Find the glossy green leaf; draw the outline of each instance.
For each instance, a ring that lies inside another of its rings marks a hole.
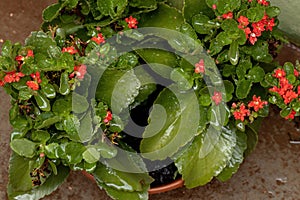
[[[156,0],[131,0],[130,2],[129,0],[129,5],[133,7],[142,8],[153,9],[157,7],[157,3]]]
[[[94,163],[98,161],[99,161],[100,157],[100,153],[98,152],[96,148],[91,146],[92,147],[87,147],[87,149],[83,152],[82,156],[83,154],[83,158],[86,162],[90,163]]]
[[[263,80],[265,76],[265,73],[263,68],[259,66],[254,66],[256,67],[251,68],[248,73],[247,76],[247,78],[253,82],[259,82]]]
[[[239,61],[239,46],[237,41],[235,41],[231,43],[229,49],[228,53],[228,57],[232,65],[237,65]]]
[[[277,17],[280,13],[280,8],[275,6],[268,6],[266,9],[266,13],[270,18]]]
[[[122,14],[125,9],[127,5],[127,0],[97,0],[97,5],[99,10],[103,15],[108,16],[108,15],[112,18],[114,18]]]
[[[148,13],[143,14],[140,16],[139,27],[157,27],[170,29],[175,30],[179,28],[180,26],[184,21],[182,14],[176,9],[169,6],[163,3],[160,3],[158,7],[155,11]]]
[[[265,10],[260,7],[252,7],[247,10],[247,14],[246,16],[249,20],[251,22],[257,22],[261,20],[264,16]]]
[[[34,141],[43,143],[44,144],[50,139],[50,135],[47,131],[41,130],[35,130],[37,131],[33,131],[31,135],[31,139]]]
[[[219,2],[218,0],[216,4],[217,6],[217,10],[220,12],[218,13],[224,14],[239,8],[241,5],[241,0],[219,0]]]
[[[228,162],[231,158],[236,144],[236,134],[230,130],[223,127],[220,131],[213,129],[211,126],[207,131],[196,137],[192,143],[175,162],[180,174],[182,174],[183,178],[185,181],[185,185],[187,188],[191,188],[206,184],[207,183],[212,180],[212,178],[218,175],[226,166]]]
[[[251,80],[247,80],[243,79],[244,80],[239,81],[237,85],[236,91],[236,95],[239,99],[243,99],[246,98],[250,91],[252,86],[252,82]]]
[[[89,105],[89,104],[86,97],[80,95],[75,92],[73,92],[72,95],[72,111],[75,113],[82,113],[86,111],[88,109]]]
[[[59,148],[59,144],[57,143],[51,143],[45,146],[45,153],[47,157],[51,159],[55,159],[59,158],[57,154],[58,148]]]
[[[50,34],[45,33],[41,31],[37,31],[39,32],[32,32],[30,36],[25,40],[25,45],[30,46],[31,46],[34,48],[35,52],[37,52],[40,54],[48,55],[48,50],[50,46],[56,46],[56,42],[53,39]],[[43,67],[42,64],[41,66]],[[36,58],[36,55],[35,56]]]
[[[231,178],[234,173],[236,173],[241,163],[243,162],[244,158],[244,151],[246,150],[247,146],[247,135],[243,132],[237,131],[236,134],[236,144],[233,151],[232,157],[227,164],[226,168],[224,168],[222,172],[217,176],[217,179],[224,182],[225,181]]]
[[[222,71],[222,75],[225,77],[229,77],[235,74],[236,74],[236,66],[230,65],[226,64],[228,65],[225,65]]]
[[[95,148],[96,146],[98,152],[100,152],[101,157],[106,158],[112,158],[116,156],[117,154],[117,149],[103,141],[104,142],[100,142],[95,145]]]
[[[268,43],[259,40],[259,41],[256,42],[254,46],[244,46],[240,49],[244,52],[255,59],[257,61],[264,62],[268,63],[272,61],[273,59],[271,55],[269,53]]]
[[[81,141],[82,143],[87,142],[92,139],[93,133],[93,127],[92,120],[91,111],[88,111],[84,117],[80,122],[80,126],[78,134]]]
[[[34,127],[37,129],[41,129],[46,128],[62,120],[62,118],[58,116],[55,116],[48,118],[44,120],[39,123],[36,123]]]
[[[49,22],[56,18],[58,15],[63,6],[59,3],[54,3],[56,4],[53,4],[47,7],[43,12],[42,17],[43,15],[43,20],[47,22]]]
[[[64,116],[65,116],[69,115],[72,110],[72,103],[71,98],[57,98],[57,100],[53,103],[52,110],[55,115]]]
[[[48,84],[46,85],[41,87],[42,92],[44,93],[47,98],[52,99],[56,97],[56,92],[54,86],[50,84]]]
[[[132,173],[120,171],[107,167],[104,165],[100,163],[98,163],[97,167],[94,172],[93,175],[97,181],[97,182],[106,184],[107,185],[113,188],[118,190],[130,192],[137,191],[141,192],[149,189],[150,184],[152,180],[147,173]]]
[[[36,153],[37,144],[25,138],[21,138],[23,139],[15,139],[11,141],[10,145],[11,149],[19,155],[22,156],[29,158],[32,158]]]
[[[70,86],[68,80],[69,82],[69,76],[67,72],[63,72],[60,77],[60,82],[59,91],[62,95],[66,95],[70,93]]]
[[[192,88],[194,83],[194,82],[190,74],[186,73],[183,69],[179,68],[177,68],[172,71],[170,76],[171,80],[173,80],[177,85],[179,89],[184,90],[188,90]]]
[[[199,119],[198,100],[193,92],[180,93],[174,85],[168,89],[164,89],[157,98],[151,111],[149,118],[149,124],[146,128],[143,134],[143,138],[141,142],[140,149],[144,157],[152,160],[157,159],[162,160],[172,155],[178,151],[180,147],[185,145],[192,140],[195,135],[197,135],[197,130]],[[183,124],[189,124],[188,127]]]
[[[258,141],[258,132],[262,122],[263,118],[257,118],[254,122],[250,124],[246,127],[247,143],[247,149],[245,151],[245,156],[248,156],[255,148]]]
[[[75,142],[69,142],[65,147],[65,152],[67,160],[67,161],[69,164],[73,164],[80,163],[83,158],[83,156],[82,155],[85,150],[85,146],[84,148],[83,144]]]
[[[15,193],[20,192],[28,191],[32,189],[32,184],[31,180],[30,173],[33,167],[32,168],[31,160],[18,155],[18,154],[13,152],[11,158],[10,156],[9,165],[9,174],[8,191],[8,195],[11,199],[13,197]]]
[[[38,92],[38,94],[36,95],[34,95],[35,100],[39,108],[43,111],[50,111],[51,109],[50,101],[47,98],[42,92]]]
[[[136,50],[136,51],[142,58],[146,63],[148,63],[152,70],[154,71],[162,77],[170,79],[170,74],[172,70],[169,68],[172,68],[177,65],[176,59],[176,55],[170,52],[158,49],[138,49],[140,50]]]
[[[78,117],[74,115],[71,115],[67,116],[65,120],[63,122],[63,127],[66,132],[71,139],[75,141],[80,141],[80,139],[78,135],[78,133],[80,126],[80,122],[78,118],[76,118]]]
[[[141,84],[135,75],[133,70],[126,71],[118,70],[106,70],[102,76],[96,92],[96,98],[100,99],[110,106],[113,114],[119,114],[123,110],[128,108],[131,103],[133,103],[135,98],[138,94]]]
[[[219,27],[220,25],[219,23],[211,20],[210,19],[209,17],[203,14],[197,14],[192,17],[192,25],[196,32],[200,34],[207,34],[211,33],[212,30]]]
[[[16,118],[10,121],[11,124],[15,131],[24,132],[24,134],[28,131],[29,127],[29,124],[26,118],[22,116],[16,116]]]
[[[231,31],[238,30],[238,22],[236,20],[232,19],[227,19],[223,21],[221,25],[221,28],[225,31]]]
[[[213,10],[208,7],[205,1],[206,0],[200,0],[196,1],[192,0],[184,0],[183,14],[186,21],[190,23],[192,22],[192,17],[197,14],[202,13],[207,16],[212,16],[214,15]]]
[[[114,199],[125,200],[129,199],[132,200],[148,200],[148,191],[143,191],[139,192],[135,191],[132,192],[115,189],[114,187],[107,186],[107,185],[99,181],[97,181],[97,183],[100,188],[105,190],[110,197]]]
[[[19,91],[19,99],[22,100],[29,100],[33,95],[32,89],[31,91],[29,88],[25,88]]]
[[[2,45],[1,52],[1,56],[6,57],[11,57],[12,55],[11,56],[12,52],[12,47],[13,49],[12,42],[10,40],[6,40]]]

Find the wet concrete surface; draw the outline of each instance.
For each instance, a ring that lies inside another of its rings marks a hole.
[[[165,193],[150,196],[150,200],[164,200],[169,199],[188,200],[231,199],[235,200],[278,199],[295,200],[300,199],[300,165],[299,161],[300,153],[300,144],[294,144],[290,143],[290,135],[297,139],[299,134],[294,127],[293,123],[280,118],[277,112],[273,110],[272,115],[265,119],[259,134],[259,141],[257,147],[254,151],[244,162],[237,173],[228,181],[224,183],[214,180],[208,185],[189,190],[182,188]],[[31,0],[27,1],[9,0],[0,0],[0,40],[10,39],[14,41],[24,41],[25,37],[29,35],[30,31],[38,29],[41,22],[41,10],[55,0]],[[43,198],[46,200],[72,199],[73,200],[89,200],[93,199],[106,200],[110,199],[106,194],[79,172],[73,172],[64,184],[50,196]],[[9,98],[1,88],[0,93],[1,98],[0,107],[0,199],[7,199],[6,194],[6,187],[8,179],[8,162],[11,151],[9,147],[9,140],[11,128],[8,121]],[[281,62],[285,60],[294,61],[296,57],[300,58],[299,52],[290,47],[285,47],[280,57]]]

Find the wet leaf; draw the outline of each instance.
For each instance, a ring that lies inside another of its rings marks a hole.
[[[35,157],[37,144],[25,138],[20,138],[22,139],[15,139],[11,141],[10,145],[11,149],[19,155],[22,156],[29,158]]]
[[[228,57],[232,65],[237,65],[239,60],[239,46],[237,41],[235,41],[231,43],[230,46],[228,53]]]
[[[56,18],[58,15],[63,6],[59,3],[54,3],[56,4],[53,4],[47,7],[43,12],[42,17],[43,15],[43,20],[47,22],[49,22]]]
[[[108,14],[111,18],[115,19],[114,18],[122,14],[125,9],[127,5],[127,0],[97,0],[97,5],[99,10],[103,15],[108,16]]]
[[[33,131],[31,135],[31,139],[34,141],[43,143],[44,144],[50,139],[50,135],[47,131],[41,130],[35,130],[37,131]]]
[[[42,92],[38,92],[38,94],[36,95],[34,95],[34,97],[39,108],[43,111],[50,111],[51,109],[50,101],[47,98]]]
[[[198,15],[194,15],[192,19],[192,25],[196,32],[198,32],[200,34],[210,34],[212,30],[219,27],[221,25],[216,22],[212,20],[207,16],[203,14],[196,14]]]
[[[249,71],[247,75],[247,78],[252,81],[255,82],[259,82],[263,80],[265,76],[265,73],[263,68],[258,66],[256,66],[251,69]]]
[[[252,86],[252,82],[251,80],[247,80],[243,79],[244,80],[239,81],[237,85],[236,91],[236,95],[239,99],[243,99],[246,98],[250,91]]]
[[[100,153],[98,152],[96,148],[91,146],[92,147],[87,147],[87,148],[83,153],[83,159],[88,163],[94,163],[98,161],[99,161],[100,157]]]
[[[216,130],[211,127],[208,130],[196,137],[192,143],[175,162],[180,174],[182,174],[183,178],[185,181],[185,185],[187,188],[191,188],[199,186],[204,185],[210,181],[222,171],[226,166],[228,162],[231,158],[236,144],[236,134],[230,130],[223,127],[222,130]]]

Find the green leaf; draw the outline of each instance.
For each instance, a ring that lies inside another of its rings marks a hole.
[[[222,75],[225,77],[229,77],[237,73],[234,71],[236,71],[236,67],[235,66],[226,64],[223,69],[222,71]]]
[[[194,15],[192,19],[192,25],[196,32],[198,32],[200,34],[210,34],[214,28],[215,29],[217,28],[221,25],[219,23],[212,20],[207,16],[203,14],[196,14],[198,15]]]
[[[259,82],[263,80],[265,75],[264,69],[263,68],[259,66],[256,66],[251,69],[249,71],[246,77],[253,82]]]
[[[29,100],[33,95],[32,90],[29,89],[29,88],[25,88],[19,91],[19,100]]]
[[[82,155],[85,150],[85,146],[84,148],[83,144],[76,142],[69,142],[65,147],[65,152],[68,164],[75,164],[80,163],[83,158],[83,156]]]
[[[23,192],[28,191],[32,189],[32,184],[31,180],[30,173],[33,167],[32,168],[31,160],[18,155],[18,154],[13,152],[10,158],[9,163],[9,176],[8,191],[8,195],[9,197],[13,197],[16,192]]]
[[[134,191],[132,192],[125,191],[116,189],[112,187],[107,186],[107,185],[101,182],[97,181],[98,186],[102,189],[104,189],[111,198],[115,199],[124,200],[129,200],[127,199],[134,200],[148,200],[148,192],[147,190],[139,192]]]
[[[171,80],[172,80],[178,85],[179,89],[184,90],[188,90],[192,88],[194,83],[194,82],[190,74],[186,73],[183,69],[179,68],[175,68],[171,73],[171,77],[170,75]]]
[[[269,53],[268,43],[263,41],[258,40],[255,44],[254,46],[243,46],[241,49],[241,50],[255,59],[256,61],[270,63],[273,59],[273,58]]]
[[[264,16],[264,14],[265,10],[260,7],[252,7],[248,9],[247,12],[246,16],[249,20],[249,22],[257,22],[261,20]]]
[[[197,135],[197,130],[199,119],[199,106],[197,98],[193,92],[180,93],[174,85],[164,89],[159,95],[155,101],[149,117],[149,124],[146,128],[143,134],[143,138],[141,142],[140,149],[144,157],[152,160],[157,159],[162,160],[172,155],[178,151],[180,147],[185,145],[192,140],[195,135]],[[189,124],[189,126],[183,125],[185,124]]]
[[[52,110],[55,115],[64,116],[65,116],[69,115],[72,110],[72,103],[71,98],[57,98],[57,100],[53,103]]]
[[[100,163],[98,163],[97,167],[93,173],[93,175],[97,181],[97,182],[106,184],[113,188],[118,190],[130,192],[137,191],[142,192],[149,189],[150,183],[151,183],[153,179],[146,173],[132,173],[121,171],[116,170],[112,168],[110,168]]]
[[[37,144],[25,138],[20,138],[22,139],[13,139],[10,144],[10,146],[14,152],[16,152],[18,155],[23,156],[29,158],[35,157],[36,153]]]
[[[108,15],[113,19],[116,17],[121,15],[125,9],[127,5],[127,0],[97,0],[97,5],[99,10],[103,15],[108,16]]]
[[[280,8],[275,6],[268,6],[266,9],[266,14],[271,18],[279,16],[280,12]]]
[[[232,65],[237,65],[239,60],[239,46],[237,41],[233,41],[230,45],[229,51],[228,52],[228,56],[230,61]]]
[[[36,129],[41,129],[46,128],[62,120],[62,118],[58,116],[53,116],[41,121],[40,123],[36,123],[34,127]]]
[[[69,76],[67,72],[63,72],[60,77],[60,82],[59,91],[62,95],[66,95],[70,93],[70,86],[68,80],[69,82]]]
[[[236,134],[230,130],[223,127],[220,131],[213,129],[211,126],[207,131],[196,137],[192,143],[175,162],[176,165],[185,182],[185,186],[188,188],[191,188],[203,185],[211,181],[213,177],[217,176],[226,166],[229,160],[231,159],[235,144],[236,144]]]
[[[218,0],[216,4],[217,6],[217,10],[218,10],[220,14],[224,14],[239,8],[241,5],[241,0],[219,0],[219,2]]]
[[[46,97],[52,99],[56,97],[56,92],[54,86],[50,84],[48,84],[46,85],[41,87],[42,92],[44,93]]]
[[[228,31],[234,31],[238,30],[238,22],[236,20],[232,19],[227,19],[223,21],[221,25],[221,27],[224,31],[228,32],[226,31],[230,32]]]
[[[13,49],[12,42],[10,40],[6,40],[2,45],[1,54],[3,57],[11,57],[12,51],[13,50],[12,47]]]
[[[84,142],[88,142],[92,138],[93,134],[93,126],[92,122],[91,111],[88,111],[82,120],[81,119],[78,135],[80,139],[80,141],[84,143]]]
[[[59,3],[54,3],[56,4],[53,4],[49,6],[44,10],[42,15],[45,22],[49,22],[56,18],[59,14],[60,10],[64,7]]]
[[[27,46],[32,46],[34,49],[34,51],[39,53],[40,54],[48,55],[48,50],[50,47],[51,46],[56,46],[56,43],[51,36],[52,35],[48,35],[48,34],[41,31],[37,31],[39,32],[32,32],[30,36],[27,39],[26,37],[25,44]]]
[[[112,109],[112,113],[118,115],[123,110],[128,108],[130,104],[134,102],[135,97],[138,95],[139,89],[141,85],[140,81],[137,78],[133,70],[126,71],[120,70],[109,69],[104,72],[101,78],[96,92],[96,97],[106,103]]]
[[[248,156],[255,148],[258,141],[258,131],[261,126],[262,120],[264,118],[257,118],[253,123],[248,125],[246,129],[247,141],[247,148],[245,152],[245,156]]]
[[[75,92],[73,92],[72,95],[72,111],[75,113],[82,113],[86,111],[89,108],[89,104],[86,97],[80,95]]]
[[[80,141],[80,139],[78,135],[78,133],[80,126],[80,122],[78,118],[77,117],[77,116],[70,114],[72,115],[67,116],[65,120],[63,122],[63,126],[64,130],[65,130],[70,138],[75,141]]]
[[[138,49],[140,50],[136,50],[136,51],[142,58],[151,68],[151,69],[162,77],[170,79],[171,68],[178,65],[176,59],[177,59],[175,54],[170,52],[158,49]]]
[[[129,0],[129,5],[133,7],[142,8],[153,9],[157,8],[157,4],[156,0],[131,0],[130,2]]]
[[[41,130],[35,130],[37,131],[33,131],[31,135],[31,139],[34,141],[43,143],[44,144],[50,139],[50,135],[47,131]]]
[[[38,91],[37,95],[34,95],[34,97],[39,108],[43,111],[50,111],[51,109],[50,102],[47,98],[42,92]]]
[[[96,148],[91,146],[92,147],[87,147],[87,149],[83,152],[82,156],[83,154],[83,159],[88,163],[94,163],[98,161],[99,161],[100,157],[100,153],[98,152]]]
[[[147,13],[140,15],[139,27],[157,27],[170,29],[175,30],[179,28],[180,26],[184,21],[184,19],[182,15],[178,10],[167,5],[163,3],[160,3],[158,7],[155,11]]]
[[[236,95],[239,99],[243,99],[246,98],[250,91],[252,86],[252,82],[251,80],[247,80],[243,79],[244,80],[239,81],[237,85],[236,91]]]
[[[193,0],[186,0],[182,2],[184,2],[183,13],[185,20],[190,23],[192,22],[192,17],[197,14],[201,13],[207,16],[213,16],[214,14],[213,10],[208,7],[205,1],[206,0],[201,0],[197,1]]]
[[[69,168],[61,165],[59,165],[57,171],[57,176],[53,173],[49,176],[43,184],[31,190],[21,191],[15,191],[11,190],[14,188],[9,188],[8,190],[8,194],[10,199],[24,199],[37,200],[42,198],[47,195],[51,194],[54,191],[65,181],[69,174]],[[18,174],[16,178],[14,179],[19,180],[20,176],[20,174]],[[23,184],[21,183],[19,182],[19,184]],[[31,185],[31,180],[30,183]]]
[[[102,142],[100,142],[95,145],[95,148],[96,146],[98,152],[100,152],[101,157],[106,158],[112,158],[116,156],[117,154],[117,149],[113,147],[114,146],[108,144],[104,141]]]
[[[227,164],[226,168],[224,168],[222,172],[217,176],[218,180],[223,181],[223,182],[231,178],[234,173],[236,173],[241,163],[243,162],[244,158],[244,152],[247,148],[247,135],[243,132],[237,131],[236,134],[237,138],[236,139],[236,144],[233,151],[232,157]]]

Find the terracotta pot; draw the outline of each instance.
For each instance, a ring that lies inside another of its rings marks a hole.
[[[157,187],[151,188],[148,190],[149,195],[150,194],[156,194],[165,192],[173,190],[178,188],[183,187],[184,183],[185,182],[181,179],[178,179],[168,184]],[[82,171],[83,174],[92,181],[95,182],[95,180],[93,176],[85,171]]]

